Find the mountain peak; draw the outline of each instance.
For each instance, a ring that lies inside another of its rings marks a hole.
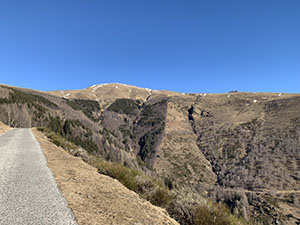
[[[119,87],[124,88],[130,88],[143,89],[148,91],[152,91],[152,89],[139,87],[132,85],[125,84],[121,83],[102,83],[100,84],[96,84],[89,87],[88,89],[92,89],[95,90],[99,88],[106,87],[113,87],[118,89]]]

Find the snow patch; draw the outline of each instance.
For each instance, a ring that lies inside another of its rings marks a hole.
[[[258,103],[257,102],[256,98],[255,100],[253,100],[254,103]]]
[[[204,93],[203,96],[206,96],[208,94]]]
[[[71,95],[68,93],[64,95],[63,94],[63,98],[66,98]]]
[[[152,95],[152,89],[147,88],[143,88],[149,92],[149,95]]]
[[[90,87],[93,89],[92,92],[95,92],[98,88],[108,85],[108,83],[102,83],[104,84],[94,85]]]
[[[230,96],[231,95],[226,96],[229,98]]]
[[[282,93],[279,93],[278,95],[279,97],[282,96]]]
[[[115,86],[116,89],[118,89],[118,86]]]

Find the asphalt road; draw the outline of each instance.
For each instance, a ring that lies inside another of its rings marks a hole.
[[[74,218],[65,200],[62,196],[58,188],[51,171],[48,167],[46,161],[39,144],[35,139],[30,129],[14,129],[0,136],[0,225],[76,225]]]

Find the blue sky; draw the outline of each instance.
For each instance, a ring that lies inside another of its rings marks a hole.
[[[220,93],[234,90],[256,92],[287,92],[300,93],[300,0],[145,0],[1,0],[0,5],[0,83],[42,90],[60,90],[85,88],[94,84],[115,82],[128,84],[160,90],[170,90],[182,92],[197,92]]]

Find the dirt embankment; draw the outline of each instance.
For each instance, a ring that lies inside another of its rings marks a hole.
[[[4,133],[12,129],[12,128],[9,127],[1,122],[0,123],[0,134]]]
[[[96,169],[85,163],[80,159],[69,154],[62,149],[49,142],[43,134],[35,129],[31,129],[40,144],[47,159],[48,165],[52,171],[58,185],[63,195],[66,199],[70,207],[74,214],[79,225],[131,225],[147,225],[154,224],[171,225],[179,224],[168,216],[165,210],[155,206],[142,199],[135,193],[129,190],[116,180],[98,173]]]

